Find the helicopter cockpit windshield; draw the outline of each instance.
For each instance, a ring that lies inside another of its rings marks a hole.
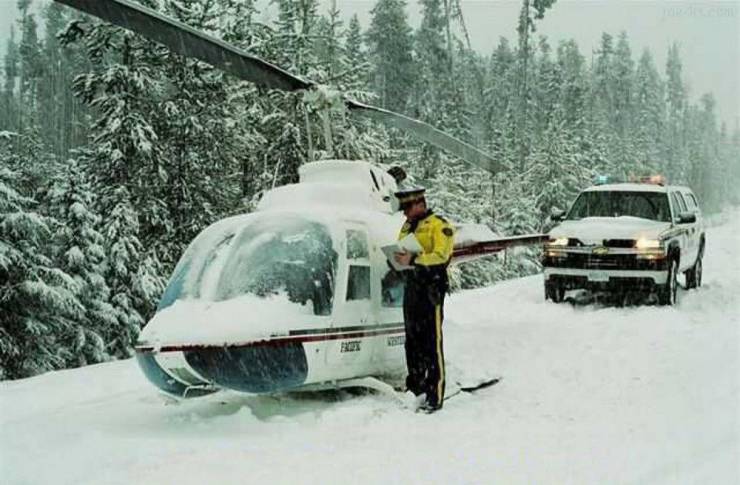
[[[178,265],[160,304],[160,310],[179,299],[192,298],[214,301],[225,301],[245,295],[264,297],[283,294],[292,302],[303,305],[312,304],[314,315],[330,315],[332,308],[337,257],[328,229],[322,224],[301,217],[285,215],[280,217],[258,217],[235,230],[213,227],[214,234],[208,235],[209,229],[199,236]]]

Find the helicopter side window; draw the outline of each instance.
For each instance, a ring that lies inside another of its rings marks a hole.
[[[349,273],[346,298],[347,301],[358,300],[369,300],[371,296],[370,285],[370,266],[363,266],[351,265],[349,268]]]
[[[355,259],[368,258],[369,256],[367,235],[365,231],[351,229],[346,230],[347,252],[347,259]]]
[[[403,306],[403,299],[405,283],[403,278],[399,272],[389,269],[383,277],[381,283],[382,307],[398,308]]]

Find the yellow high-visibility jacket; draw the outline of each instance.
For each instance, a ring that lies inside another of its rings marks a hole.
[[[413,223],[405,222],[401,229],[399,236],[399,240],[413,232],[423,249],[421,253],[412,258],[412,264],[418,266],[429,267],[442,265],[446,266],[449,263],[452,256],[454,243],[454,229],[451,224],[441,217],[429,210],[423,217]]]

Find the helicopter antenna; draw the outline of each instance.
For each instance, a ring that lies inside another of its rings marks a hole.
[[[307,137],[308,145],[308,156],[309,162],[314,162],[314,152],[313,145],[312,134],[309,115],[307,110],[304,110],[304,117],[306,128]]]
[[[333,159],[334,155],[331,124],[330,121],[330,114],[328,109],[324,109],[320,112],[323,125],[323,129],[325,140],[325,145],[327,149],[328,157]]]

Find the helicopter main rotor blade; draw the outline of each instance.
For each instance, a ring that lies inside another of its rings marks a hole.
[[[418,138],[437,147],[455,155],[461,159],[493,174],[509,169],[508,167],[481,150],[442,131],[426,123],[395,112],[372,106],[349,99],[345,102],[349,110],[406,132],[410,132]]]
[[[142,35],[147,38],[163,44],[176,53],[202,61],[243,79],[264,87],[286,91],[293,91],[311,88],[312,84],[244,51],[197,30],[183,23],[167,17],[153,10],[127,0],[56,0],[57,2],[71,7]]]
[[[264,87],[286,91],[308,90],[316,86],[313,82],[301,79],[280,68],[216,38],[199,31],[189,26],[129,0],[54,0],[73,8],[134,32],[166,46],[173,51],[184,56],[197,59],[238,77]],[[348,98],[345,103],[349,110],[410,133],[418,138],[455,155],[465,161],[493,174],[508,168],[484,152],[425,123],[394,112],[364,104]]]

